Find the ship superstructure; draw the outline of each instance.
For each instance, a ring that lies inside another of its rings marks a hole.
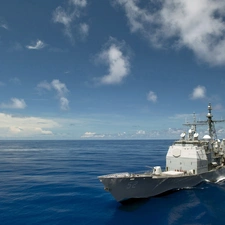
[[[177,141],[171,146],[169,148],[166,158],[166,170],[168,171],[172,170],[177,171],[181,171],[185,173],[194,174],[198,174],[203,173],[216,168],[222,165],[225,161],[225,138],[221,142],[217,137],[215,123],[221,122],[225,122],[225,120],[218,120],[214,121],[212,118],[213,116],[211,112],[212,108],[210,103],[208,107],[207,121],[196,121],[195,115],[193,123],[187,123],[183,125],[190,126],[188,133],[189,134],[183,133],[180,135],[181,139]],[[199,135],[196,130],[196,126],[208,125],[208,134],[204,135],[202,140],[199,140]]]
[[[134,198],[147,198],[161,194],[170,190],[188,187],[192,187],[200,183],[204,180],[208,180],[214,182],[225,176],[225,139],[221,140],[217,139],[215,127],[215,123],[220,122],[225,122],[225,120],[213,120],[211,103],[208,106],[207,121],[196,121],[195,115],[193,123],[186,123],[185,125],[190,127],[187,133],[183,132],[180,136],[180,139],[174,142],[169,148],[166,157],[166,164],[165,171],[162,171],[161,166],[154,166],[152,173],[135,174],[126,172],[127,173],[119,173],[99,176],[100,181],[104,184],[105,189],[111,193],[117,201],[122,202]],[[208,134],[204,135],[202,139],[200,139],[196,129],[200,125],[208,125]]]

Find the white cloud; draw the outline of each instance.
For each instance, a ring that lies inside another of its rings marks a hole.
[[[17,134],[23,131],[24,130],[19,127],[11,126],[10,128],[9,126],[9,131],[14,134]]]
[[[157,96],[153,91],[149,91],[149,93],[147,95],[147,99],[148,101],[157,102]]]
[[[17,117],[9,114],[1,113],[0,114],[0,136],[4,138],[9,138],[18,137],[22,138],[23,137],[27,138],[28,137],[32,137],[30,138],[40,135],[53,135],[53,132],[48,129],[59,127],[58,123],[50,119],[46,119],[37,117]]]
[[[34,129],[36,130],[34,131],[38,131],[36,132],[46,135],[53,135],[53,132],[48,130],[43,130],[42,128],[38,127]]]
[[[106,136],[103,134],[97,134],[94,132],[86,132],[80,137],[83,138],[103,138]]]
[[[31,50],[39,50],[45,47],[47,45],[43,44],[45,43],[40,40],[37,40],[35,44],[33,45],[28,45],[25,47]]]
[[[47,81],[43,81],[41,82],[37,85],[37,89],[40,91],[44,89],[44,90],[48,90],[48,91],[52,90],[52,89],[56,91],[58,100],[59,100],[60,104],[60,108],[63,110],[68,110],[69,108],[69,101],[66,97],[66,96],[69,91],[64,83],[60,82],[60,81],[56,79],[49,83]]]
[[[147,133],[143,130],[139,130],[135,132],[137,133],[135,134],[140,135],[145,135]]]
[[[73,14],[70,15],[66,13],[66,11],[60,6],[58,7],[57,7],[55,11],[53,13],[53,22],[58,23],[56,22],[61,23],[65,26],[69,26],[73,19]]]
[[[64,34],[70,38],[71,40],[73,39],[71,31],[71,23],[73,20],[74,16],[73,12],[72,14],[67,13],[60,5],[59,7],[57,7],[55,11],[53,13],[53,22],[55,23],[59,23],[63,24],[65,28],[64,30]]]
[[[116,2],[124,8],[130,25],[131,32],[139,32],[149,40],[153,45],[157,47],[166,45],[180,48],[185,47],[193,51],[194,54],[200,59],[213,65],[225,65],[225,25],[224,21],[225,5],[225,1],[221,0],[212,1],[210,0],[190,0],[186,1],[180,0],[167,0],[151,1],[145,4],[147,5],[141,7],[138,0],[116,0]]]
[[[143,9],[139,8],[138,4],[136,4],[140,1],[134,0],[115,0],[115,2],[116,2],[124,7],[130,26],[131,32],[142,31],[140,32],[145,32],[145,26],[149,25],[148,24],[148,23],[151,24],[154,20],[154,16],[150,14],[147,9]]]
[[[184,132],[184,130],[175,128],[169,128],[167,132],[169,133],[167,134],[174,134],[178,136],[180,136],[178,135]]]
[[[83,38],[84,36],[84,38],[88,36],[89,30],[89,25],[85,23],[81,23],[80,26],[80,32],[82,36]]]
[[[52,87],[51,84],[50,85],[47,81],[44,81],[40,82],[37,86],[38,89],[42,89],[51,90]]]
[[[199,86],[201,85],[197,86],[197,87],[193,89],[193,91],[191,95],[191,98],[195,100],[196,99],[201,99],[206,97],[206,88],[203,86]]]
[[[88,138],[92,137],[97,133],[93,132],[86,132],[80,137],[84,138]]]
[[[85,0],[70,0],[70,3],[74,4],[75,6],[84,7],[87,5],[87,1]]]
[[[170,129],[162,130],[153,130],[149,131],[139,130],[135,131],[114,133],[106,134],[99,134],[95,132],[86,132],[80,137],[83,139],[107,139],[105,140],[112,139],[161,139],[162,137],[171,138],[179,138],[179,136],[183,131],[182,129],[178,129],[168,128]]]
[[[78,31],[82,35],[82,39],[88,35],[89,27],[86,23],[79,23],[82,17],[82,12],[87,5],[87,1],[85,0],[70,0],[69,3],[66,8],[64,8],[60,6],[55,9],[53,13],[52,19],[54,23],[61,23],[64,27],[63,31],[65,36],[69,37],[70,41],[74,44],[75,38],[73,33],[76,33],[73,31]]]
[[[100,80],[101,85],[102,84],[118,84],[122,82],[125,77],[129,74],[130,66],[129,60],[129,56],[127,55],[123,52],[124,48],[124,43],[120,43],[115,40],[116,39],[110,38],[109,42],[107,43],[107,47],[102,50],[98,56],[98,59],[109,66],[109,70],[107,75],[103,76]]]
[[[51,86],[55,89],[60,97],[63,97],[68,91],[68,90],[65,84],[61,82],[60,81],[55,79],[55,81],[54,79],[51,83]]]
[[[60,106],[62,110],[68,110],[69,108],[69,100],[67,98],[63,97],[61,97],[60,100]]]
[[[26,104],[24,100],[23,99],[11,98],[11,101],[8,103],[2,103],[0,104],[0,108],[16,109],[22,109],[26,108],[27,105]]]

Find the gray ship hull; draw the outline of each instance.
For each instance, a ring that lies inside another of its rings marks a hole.
[[[193,187],[199,184],[203,181],[207,181],[214,182],[218,181],[220,179],[225,177],[225,167],[221,167],[221,168],[204,173],[195,175],[184,175],[172,177],[160,176],[155,176],[151,174],[127,174],[129,173],[115,174],[102,176],[98,177],[103,184],[105,188],[105,190],[109,191],[112,195],[118,202],[122,202],[131,199],[147,198],[159,195],[172,190],[176,190],[182,188]]]

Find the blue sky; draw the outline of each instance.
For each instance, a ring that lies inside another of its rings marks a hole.
[[[58,0],[41,1],[31,0],[1,0],[0,19],[0,139],[147,139],[178,138],[181,132],[185,129],[182,125],[185,121],[192,121],[192,115],[195,111],[197,119],[205,120],[208,102],[212,102],[214,118],[225,119],[225,23],[224,19],[225,11],[225,2],[220,0],[191,0],[187,1],[177,0],[68,0],[64,1]],[[224,124],[218,124],[218,136],[225,136]],[[200,134],[204,134],[206,127],[200,129]]]

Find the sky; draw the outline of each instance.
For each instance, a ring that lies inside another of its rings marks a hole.
[[[208,102],[212,104],[214,119],[225,119],[225,0],[217,0],[99,0],[1,0],[0,17],[0,140],[45,140],[110,139],[178,139],[180,135],[186,128],[182,124],[186,122],[192,122],[194,112],[197,120],[206,120]],[[225,137],[225,123],[216,123],[219,138]],[[203,136],[208,127],[201,127],[198,132]]]

